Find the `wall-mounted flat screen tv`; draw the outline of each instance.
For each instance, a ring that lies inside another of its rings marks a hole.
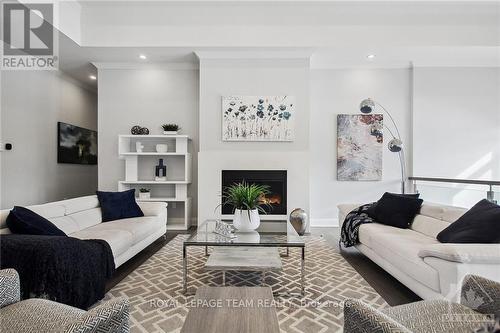
[[[57,155],[58,163],[80,164],[97,165],[97,132],[92,130],[87,129],[61,122],[58,122],[58,153]]]

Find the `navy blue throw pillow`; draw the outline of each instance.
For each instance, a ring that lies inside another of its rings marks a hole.
[[[393,196],[398,196],[410,198],[419,199],[420,194],[419,193],[411,194],[403,194],[386,192]],[[374,202],[371,207],[367,209],[367,214],[374,219],[376,219],[376,207],[378,202]]]
[[[371,217],[374,218],[376,222],[387,225],[399,228],[408,228],[417,214],[419,213],[423,200],[417,198],[417,195],[403,195],[386,192],[378,202],[374,206],[374,211],[367,214]]]
[[[145,216],[136,202],[135,195],[135,190],[131,189],[123,192],[108,192],[96,191],[101,209],[103,222],[129,218],[140,217]]]
[[[437,235],[437,239],[442,243],[500,243],[500,206],[484,199],[477,203],[462,216],[443,230]]]
[[[65,233],[48,220],[32,211],[23,207],[15,206],[10,212],[6,220],[7,225],[11,232],[15,234],[39,235],[54,236],[67,236]]]

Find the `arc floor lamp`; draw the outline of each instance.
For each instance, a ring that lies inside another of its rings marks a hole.
[[[406,172],[406,168],[404,151],[403,142],[398,128],[392,116],[388,110],[379,103],[369,98],[367,98],[360,103],[360,112],[364,114],[369,114],[373,112],[378,105],[389,117],[395,129],[395,133],[387,126],[384,123],[384,126],[388,131],[392,137],[387,146],[390,152],[398,153],[400,163],[401,173],[401,193],[405,194]]]

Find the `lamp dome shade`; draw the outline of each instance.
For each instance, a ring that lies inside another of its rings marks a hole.
[[[402,141],[398,139],[394,138],[388,144],[388,149],[392,152],[400,152],[402,149]]]
[[[361,112],[366,114],[370,113],[374,110],[375,106],[375,105],[374,101],[369,98],[364,100],[360,103],[360,110]]]

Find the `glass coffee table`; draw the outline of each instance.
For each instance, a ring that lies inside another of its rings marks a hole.
[[[287,221],[262,221],[258,229],[252,232],[234,232],[238,236],[234,239],[214,233],[216,220],[205,220],[188,239],[183,242],[183,287],[182,292],[187,295],[188,287],[188,266],[187,251],[189,246],[200,246],[205,247],[205,255],[208,256],[208,247],[263,247],[286,248],[286,256],[289,256],[289,248],[301,248],[300,275],[300,283],[301,281],[300,295],[303,296],[305,291],[305,242],[297,233],[291,224]],[[293,293],[287,293],[289,296]]]

